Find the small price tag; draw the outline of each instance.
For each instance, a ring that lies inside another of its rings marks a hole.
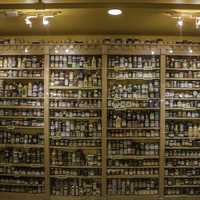
[[[144,80],[152,80],[152,77],[143,77]]]
[[[61,136],[53,136],[54,139],[61,139]]]
[[[146,66],[145,65],[144,70],[152,70],[152,66]]]
[[[195,108],[187,107],[182,108],[185,110],[195,110]]]
[[[122,99],[120,97],[116,97],[115,96],[114,101],[118,101]]]
[[[62,178],[67,178],[65,175],[65,177],[61,175],[56,176],[61,179]]]
[[[10,126],[12,125],[8,126],[7,125],[7,129],[15,129],[15,126]]]
[[[136,156],[132,158],[143,160],[145,158],[143,158]]]
[[[123,107],[116,107],[115,110],[122,111],[126,111],[128,109],[125,107],[121,108]]]

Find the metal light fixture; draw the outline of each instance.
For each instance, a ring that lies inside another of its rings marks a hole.
[[[55,17],[53,16],[43,16],[43,25],[45,26],[49,25],[49,20],[47,19]]]
[[[28,25],[31,29],[32,27],[32,21],[30,20],[37,18],[37,16],[26,16],[25,21],[26,25]]]
[[[200,27],[200,17],[196,17],[195,20],[196,29],[199,29]]]

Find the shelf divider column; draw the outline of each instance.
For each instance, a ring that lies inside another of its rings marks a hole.
[[[50,166],[49,158],[50,160],[49,151],[49,49],[47,46],[45,49],[45,55],[44,72],[44,142],[45,146],[44,150],[45,166],[45,199],[49,199],[50,197],[50,181],[49,174],[50,176],[49,169],[49,164]]]
[[[161,57],[160,74],[160,166],[159,190],[160,197],[163,198],[164,196],[164,187],[165,163],[165,75],[166,59],[166,55],[163,54],[162,49],[161,52]]]
[[[102,141],[101,139],[102,143],[102,199],[107,199],[107,48],[108,47],[104,46],[102,48]]]

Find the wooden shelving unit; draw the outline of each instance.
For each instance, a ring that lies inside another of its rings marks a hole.
[[[101,53],[89,55],[80,53],[79,55],[68,55],[62,54],[58,55],[52,54],[50,56],[49,81],[50,86],[49,89],[50,96],[49,105],[49,119],[50,127],[49,134],[50,161],[52,166],[50,167],[50,192],[52,196],[59,197],[63,197],[67,198],[67,196],[78,197],[84,198],[88,196],[92,196],[95,198],[100,198],[102,189],[102,184],[101,180],[102,176],[102,169],[101,165],[102,157],[101,143],[102,129],[102,113],[101,115],[102,104],[101,100],[102,94],[102,81],[101,77],[102,61]],[[56,99],[52,98],[51,94],[58,96],[61,89],[64,98]],[[59,164],[61,161],[63,169],[55,168],[53,166]],[[54,140],[53,136],[59,136],[59,139]],[[89,167],[82,168],[85,165]]]
[[[9,54],[0,55],[0,80],[1,84],[0,95],[1,96],[0,101],[0,148],[0,184],[1,198],[20,197],[22,193],[26,199],[30,195],[31,198],[35,193],[39,198],[44,197],[45,187],[45,180],[44,149],[44,103],[43,99],[44,95],[44,57],[42,52],[31,55],[27,55],[24,53],[8,53]]]
[[[160,98],[159,89],[157,92],[153,89],[150,93],[150,88],[155,88],[160,87],[160,58],[159,54],[155,55],[142,54],[135,52],[131,54],[121,54],[119,55],[115,52],[110,51],[108,57],[108,70],[107,74],[108,80],[108,92],[107,96],[108,100],[108,114],[107,121],[108,125],[107,134],[107,140],[108,148],[107,152],[108,156],[107,177],[107,191],[109,199],[118,196],[124,199],[129,198],[129,196],[136,198],[138,196],[155,195],[159,195],[159,133],[160,123],[159,125]],[[148,156],[148,151],[145,150],[145,146],[154,145],[158,148]],[[158,140],[154,140],[154,136],[158,138]],[[141,140],[144,136],[146,140]],[[157,116],[155,120],[155,112]],[[149,186],[149,189],[144,189]]]
[[[199,88],[200,80],[200,54],[195,50],[192,56],[175,45],[173,55],[169,54],[167,46],[159,46],[153,47],[142,45],[131,47],[106,45],[86,48],[75,48],[67,53],[61,47],[57,53],[51,46],[29,48],[29,53],[25,53],[21,47],[10,48],[0,47],[3,53],[0,54],[0,188],[24,188],[29,180],[27,188],[43,188],[39,193],[21,190],[15,191],[1,190],[0,199],[53,200],[75,199],[86,200],[114,200],[118,199],[153,200],[199,200],[200,196],[200,169],[199,165],[200,157],[200,128],[199,124],[200,96]],[[5,85],[21,84],[28,86],[29,82],[43,85],[43,95],[20,95],[10,86],[6,88]],[[35,162],[33,155],[29,161],[10,162],[9,158],[3,159],[6,155],[14,155],[14,161],[21,152],[29,155],[31,151],[42,152],[42,162]],[[18,58],[26,60],[40,58],[41,64],[39,68],[30,65],[18,67]],[[32,137],[38,138],[38,142],[30,143]],[[14,123],[23,120],[27,123]],[[185,124],[182,128],[178,128],[180,124]],[[11,61],[3,62],[4,58]],[[36,183],[32,180],[42,180]],[[182,83],[180,87],[175,84]],[[30,123],[31,119],[34,123]]]
[[[165,189],[164,191],[165,195],[178,197],[182,195],[188,196],[189,198],[200,194],[198,182],[199,180],[198,168],[195,168],[194,163],[199,161],[199,159],[198,130],[193,130],[193,126],[197,127],[199,123],[198,108],[198,104],[200,103],[196,94],[199,88],[198,88],[192,84],[200,84],[200,79],[197,77],[199,73],[199,56],[184,55],[167,55],[166,60],[166,86],[167,84],[166,93],[166,97],[172,96],[172,98],[166,100],[166,114],[165,118],[166,122],[166,131],[165,158],[166,162],[165,169]],[[182,96],[188,96],[183,99]]]

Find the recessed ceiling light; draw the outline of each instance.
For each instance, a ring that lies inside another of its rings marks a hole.
[[[110,9],[109,11],[108,9],[108,14],[113,15],[115,16],[120,15],[122,14],[122,10],[118,9]]]

